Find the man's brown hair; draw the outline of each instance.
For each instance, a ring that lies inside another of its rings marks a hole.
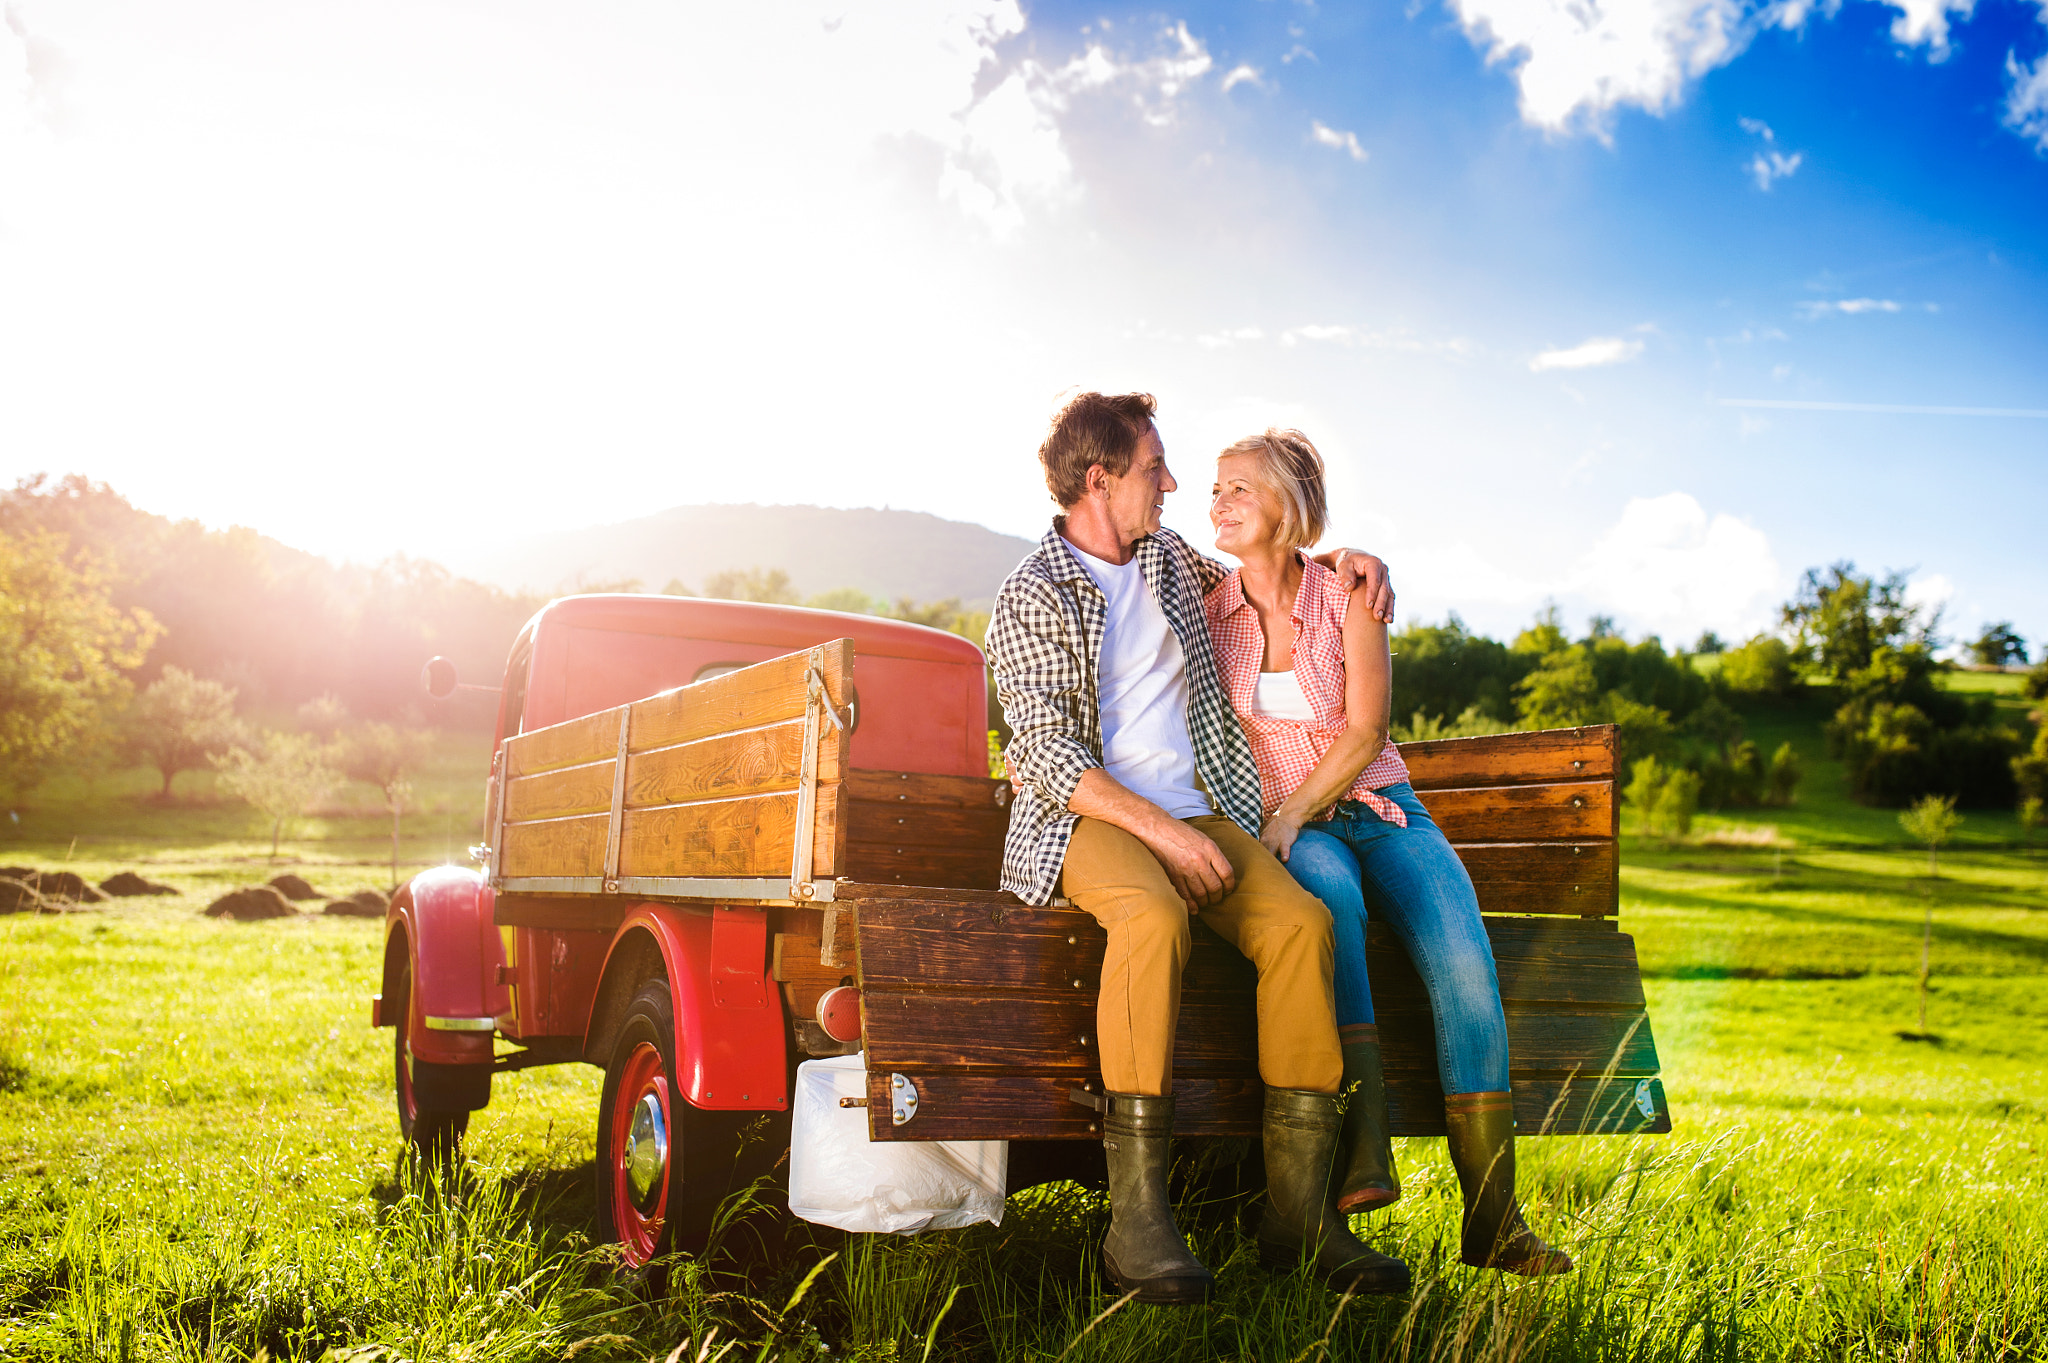
[[[1151,428],[1157,405],[1151,393],[1107,395],[1090,391],[1076,395],[1056,413],[1039,453],[1049,491],[1057,504],[1064,508],[1077,504],[1086,494],[1088,469],[1100,463],[1109,474],[1121,477],[1127,473],[1138,445]]]

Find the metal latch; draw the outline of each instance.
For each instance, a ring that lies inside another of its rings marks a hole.
[[[1645,1078],[1639,1081],[1635,1089],[1634,1102],[1644,1118],[1654,1121],[1657,1115],[1657,1111],[1652,1090],[1652,1079]]]

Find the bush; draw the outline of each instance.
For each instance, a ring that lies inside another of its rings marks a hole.
[[[2048,650],[2044,650],[2044,657],[2026,675],[2022,684],[2023,694],[2029,699],[2039,701],[2048,700]]]
[[[1754,742],[1743,740],[1733,745],[1726,757],[1711,755],[1702,760],[1698,769],[1700,803],[1712,810],[1729,806],[1750,807],[1761,804],[1764,800],[1766,775],[1762,758]]]
[[[1420,714],[1440,723],[1463,725],[1465,716],[1473,711],[1504,726],[1515,713],[1511,698],[1512,687],[1534,666],[1535,658],[1514,653],[1501,642],[1471,633],[1454,612],[1442,626],[1416,625],[1391,637],[1393,691],[1397,714]]]
[[[1673,771],[1665,781],[1655,803],[1653,825],[1670,837],[1682,837],[1690,832],[1693,818],[1697,808],[1701,782],[1698,774],[1679,768]]]
[[[2009,766],[2022,800],[2048,801],[2048,722],[2044,722],[2035,731],[2031,748],[2026,754],[2013,757]]]
[[[1919,707],[1910,703],[1857,699],[1844,704],[1826,728],[1831,747],[1843,760],[1852,796],[1866,804],[1900,808],[1928,795],[1946,795],[1970,807],[2004,806],[2014,800],[2018,738],[2010,729],[1984,722],[1939,729]]]
[[[1797,788],[1803,776],[1803,761],[1789,741],[1780,744],[1771,757],[1765,779],[1765,803],[1775,806],[1789,806],[1796,802]]]
[[[1792,695],[1797,685],[1791,649],[1785,642],[1771,635],[1758,634],[1741,646],[1722,655],[1718,676],[1729,691],[1741,696],[1774,699],[1782,699]]]

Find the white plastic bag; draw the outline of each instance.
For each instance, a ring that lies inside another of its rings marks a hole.
[[[868,1135],[868,1109],[840,1107],[840,1097],[866,1097],[867,1085],[863,1056],[856,1054],[804,1061],[798,1068],[792,1126],[789,1208],[797,1217],[849,1231],[905,1234],[962,1227],[982,1221],[1000,1225],[1006,1198],[1007,1142],[873,1142]]]

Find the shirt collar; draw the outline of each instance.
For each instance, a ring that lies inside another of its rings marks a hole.
[[[1319,604],[1330,583],[1335,582],[1334,574],[1296,549],[1296,554],[1303,564],[1303,576],[1290,614],[1296,622],[1305,620],[1311,607]],[[1226,618],[1249,605],[1242,586],[1242,568],[1232,570],[1214,590],[1217,603],[1216,616]]]

